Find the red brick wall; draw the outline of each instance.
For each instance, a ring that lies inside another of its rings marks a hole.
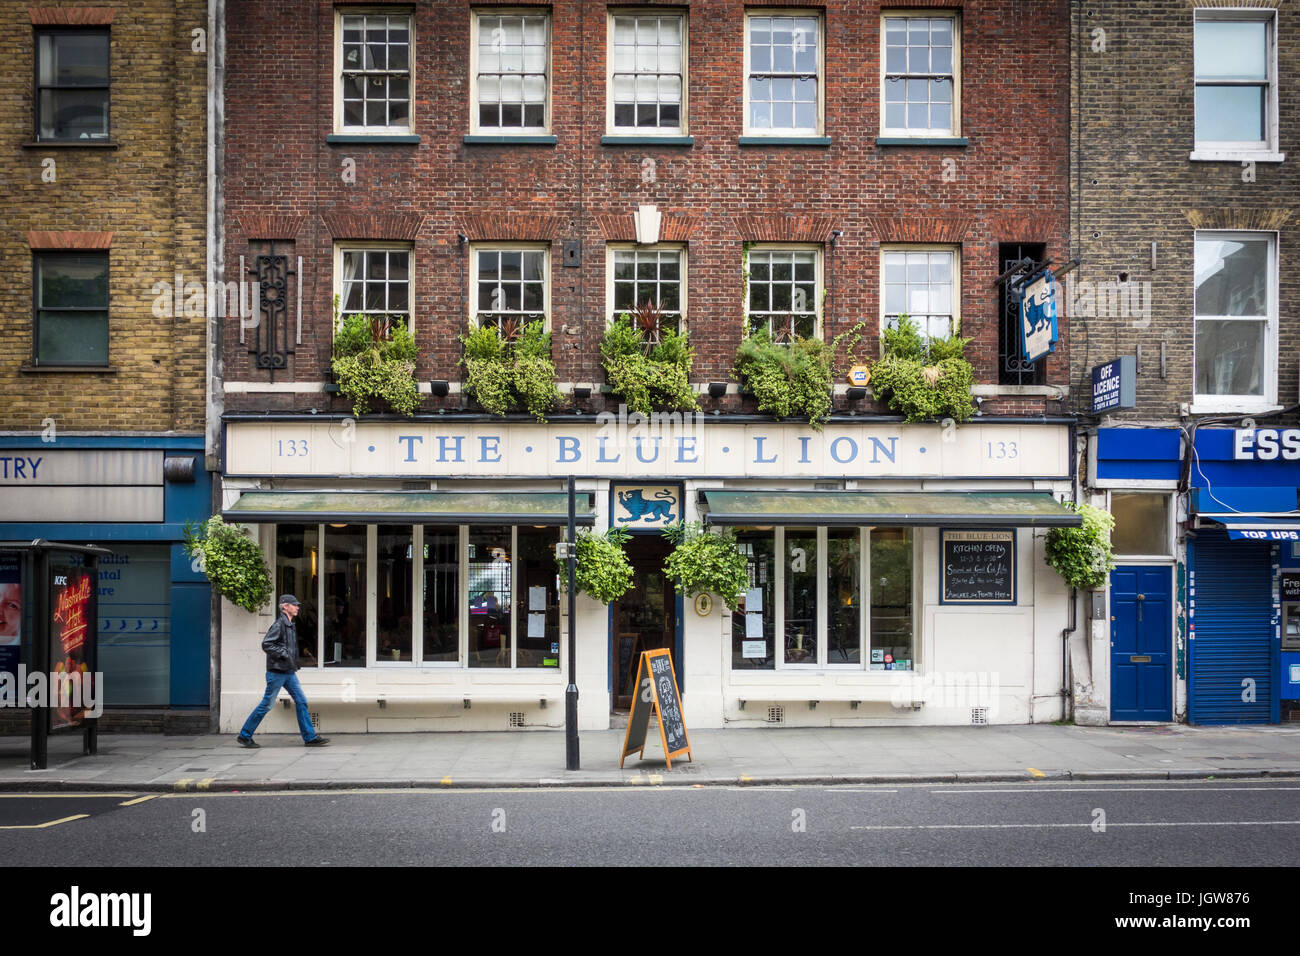
[[[418,377],[459,379],[457,334],[464,328],[470,266],[455,237],[473,222],[554,220],[559,229],[552,246],[552,317],[557,375],[561,381],[604,381],[597,348],[605,322],[605,229],[648,202],[689,233],[687,307],[699,382],[729,378],[743,318],[742,244],[775,218],[804,234],[829,226],[845,233],[825,259],[834,275],[826,308],[827,334],[832,336],[865,319],[875,335],[879,305],[881,234],[894,241],[961,241],[963,329],[979,382],[996,382],[998,295],[994,286],[998,241],[1043,242],[1059,262],[1067,253],[1068,5],[1062,0],[995,0],[965,5],[962,14],[962,129],[969,147],[879,147],[880,3],[828,1],[824,8],[825,126],[830,148],[738,146],[742,128],[744,9],[740,0],[698,0],[689,7],[689,126],[693,147],[605,146],[606,3],[556,2],[552,10],[552,128],[559,145],[468,146],[470,4],[439,0],[416,5],[414,126],[420,145],[332,145],[334,4],[317,0],[275,4],[229,0],[226,95],[227,279],[250,246],[240,224],[256,217],[302,217],[293,252],[303,256],[304,341],[277,380],[322,381],[330,344],[332,241],[324,216],[414,214],[422,217],[414,245],[416,334],[422,350]],[[237,323],[229,322],[226,338],[226,379],[266,381],[237,345]],[[582,239],[582,269],[562,268],[560,241]],[[284,407],[268,398],[230,394],[228,409]],[[1064,346],[1049,361],[1049,383],[1068,383]],[[656,159],[657,183],[642,183],[642,159]],[[346,157],[356,162],[356,184],[345,184],[340,173]],[[320,406],[321,395],[287,399],[289,407]]]

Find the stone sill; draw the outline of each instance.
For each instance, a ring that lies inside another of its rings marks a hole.
[[[606,146],[664,146],[689,147],[694,145],[694,136],[654,136],[611,134],[602,136],[601,145]]]
[[[36,365],[24,364],[19,367],[19,371],[23,373],[82,373],[105,374],[116,374],[120,371],[119,367],[111,366],[67,365]]]
[[[23,149],[69,148],[88,148],[115,149],[119,148],[119,144],[116,140],[106,139],[99,140],[63,140],[25,141],[20,144]]]
[[[829,147],[832,142],[830,137],[808,136],[778,136],[744,135],[739,137],[739,146],[792,146]]]
[[[463,141],[466,145],[556,145],[559,139],[554,135],[483,135],[475,134],[464,136]]]
[[[421,136],[414,134],[373,134],[346,133],[342,134],[330,134],[326,136],[326,144],[345,144],[368,145],[401,144],[418,145],[421,141]]]
[[[877,137],[875,145],[885,147],[965,147],[969,146],[969,140],[965,137]]]
[[[1189,160],[1196,162],[1226,162],[1239,163],[1246,162],[1269,163],[1282,163],[1285,159],[1285,153],[1268,150],[1219,150],[1207,149],[1193,151],[1189,156]]]
[[[987,398],[1045,397],[1052,399],[1060,399],[1067,398],[1071,392],[1069,386],[1042,385],[1025,386],[1003,385],[985,385],[973,385],[972,395]]]

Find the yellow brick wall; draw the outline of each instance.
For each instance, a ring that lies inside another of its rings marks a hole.
[[[204,0],[95,0],[85,6],[116,8],[110,31],[110,129],[118,149],[23,146],[33,139],[34,31],[26,4],[0,3],[0,62],[10,65],[0,73],[0,396],[0,430],[40,430],[42,420],[53,417],[61,430],[203,431],[206,322],[204,317],[155,318],[153,285],[182,273],[187,282],[205,280],[207,54],[193,52],[192,30],[208,28]],[[110,255],[109,362],[118,372],[23,372],[32,360],[32,257],[27,230],[81,230],[113,233]],[[42,181],[43,159],[55,160],[56,182]]]

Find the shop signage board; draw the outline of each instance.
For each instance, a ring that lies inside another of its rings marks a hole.
[[[1049,271],[1021,289],[1021,331],[1022,345],[1025,361],[1032,363],[1054,351],[1058,336],[1056,285],[1053,274]]]
[[[628,530],[657,529],[681,522],[683,518],[682,507],[682,487],[678,484],[661,484],[657,485],[641,484],[614,484],[612,488],[614,526]]]
[[[1123,356],[1110,362],[1095,366],[1092,370],[1092,412],[1096,414],[1121,409],[1130,409],[1136,406],[1136,358],[1132,356]]]
[[[634,695],[620,760],[621,769],[628,754],[636,753],[643,758],[647,734],[652,716],[657,721],[667,766],[671,769],[671,760],[684,754],[693,762],[693,757],[682,713],[679,693],[669,650],[663,648],[643,652],[638,663]]]
[[[946,429],[940,424],[830,423],[820,432],[799,423],[709,424],[701,417],[676,414],[674,422],[627,426],[615,423],[494,423],[358,422],[347,420],[230,423],[227,427],[226,477],[410,477],[415,478],[564,477],[572,473],[600,477],[655,480],[703,477],[792,478],[950,477],[1069,478],[1070,472],[1069,427],[1064,425],[967,424]]]
[[[1282,573],[1280,577],[1281,600],[1289,602],[1300,602],[1300,574],[1290,573]]]
[[[941,604],[995,604],[1012,605],[1016,603],[1016,534],[1014,528],[973,530],[945,529],[941,531],[942,549],[942,587]]]

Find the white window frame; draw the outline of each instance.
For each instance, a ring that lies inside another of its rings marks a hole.
[[[1115,552],[1115,563],[1167,565],[1174,560],[1174,544],[1177,527],[1177,498],[1169,493],[1140,488],[1113,488],[1106,491],[1106,510],[1113,514],[1114,495],[1148,495],[1163,498],[1166,506],[1165,550],[1158,554],[1130,554]]]
[[[813,339],[824,339],[824,317],[823,310],[825,295],[825,250],[822,244],[795,243],[757,242],[748,245],[746,264],[747,273],[745,277],[742,311],[744,324],[743,331],[745,336],[750,335],[750,288],[752,273],[753,257],[755,253],[778,252],[810,252],[814,253],[815,279],[815,301],[814,306],[815,322]],[[770,320],[767,328],[771,329]]]
[[[886,275],[885,265],[886,255],[890,253],[924,253],[947,252],[953,255],[952,281],[952,294],[951,335],[960,335],[961,327],[962,269],[962,248],[960,244],[922,244],[893,243],[881,245],[879,263],[879,333],[882,351],[886,324]],[[920,334],[928,341],[930,337],[926,328],[920,328]]]
[[[467,327],[473,329],[478,327],[478,289],[479,275],[478,252],[504,252],[515,251],[543,253],[543,285],[544,329],[551,332],[552,297],[551,282],[552,275],[551,244],[543,242],[471,242],[469,252],[470,256]]]
[[[1196,138],[1195,123],[1195,90],[1198,85],[1193,61],[1193,130],[1194,148],[1189,158],[1194,161],[1282,162],[1286,156],[1279,151],[1278,58],[1278,12],[1276,8],[1197,8],[1194,13],[1193,28],[1193,45],[1196,23],[1203,21],[1249,21],[1266,23],[1266,36],[1267,88],[1264,100],[1264,142],[1203,141]],[[1231,82],[1218,81],[1205,83],[1212,86],[1231,85]]]
[[[405,252],[408,256],[408,330],[414,335],[415,327],[415,274],[414,269],[415,257],[413,244],[408,242],[386,241],[336,241],[334,248],[334,295],[338,297],[339,313],[334,331],[337,332],[345,316],[350,314],[346,302],[344,270],[344,254],[348,252],[360,252],[381,251],[390,253],[395,252]]]
[[[881,137],[926,139],[943,138],[960,138],[962,134],[962,18],[960,10],[941,9],[891,9],[882,12],[880,22],[879,47],[880,70],[878,83],[879,101],[879,124]],[[906,127],[892,127],[887,125],[886,94],[886,80],[890,75],[886,68],[886,45],[887,23],[888,19],[952,19],[952,80],[953,88],[951,128],[946,130],[931,129],[919,130]]]
[[[1193,414],[1270,411],[1277,407],[1278,350],[1279,334],[1279,234],[1274,231],[1220,230],[1197,230],[1194,235],[1194,245],[1201,240],[1264,239],[1269,242],[1269,274],[1267,283],[1269,300],[1264,347],[1263,395],[1231,395],[1203,394],[1197,392],[1197,327],[1202,320],[1243,321],[1257,323],[1260,319],[1229,316],[1201,315],[1195,303],[1195,276],[1192,283],[1193,310],[1193,338],[1192,391],[1194,399],[1189,411]]]
[[[369,135],[411,135],[414,130],[414,110],[417,99],[415,81],[415,54],[416,48],[415,13],[413,8],[356,7],[340,6],[335,8],[334,37],[334,92],[333,129],[336,134],[364,136]],[[343,99],[343,21],[344,17],[376,15],[395,17],[405,16],[408,21],[408,65],[406,70],[409,98],[406,124],[377,126],[345,126]]]
[[[470,131],[472,135],[531,136],[551,134],[554,73],[553,69],[554,53],[552,7],[505,7],[501,8],[472,6],[470,10],[470,38],[469,91]],[[545,116],[543,127],[481,127],[479,120],[478,83],[480,17],[509,17],[513,16],[537,18],[544,18],[546,22],[547,46],[545,75],[546,79]]]
[[[646,137],[679,137],[689,135],[688,106],[689,74],[689,16],[686,11],[669,9],[659,10],[653,7],[626,8],[610,7],[607,18],[606,125],[607,135]],[[679,122],[677,127],[620,127],[615,125],[614,68],[614,55],[615,39],[614,20],[619,17],[646,18],[653,17],[661,19],[676,18],[681,21],[681,96]]]
[[[680,313],[679,331],[684,332],[688,331],[688,264],[687,245],[683,243],[661,243],[650,245],[638,245],[634,243],[606,243],[606,327],[611,326],[616,318],[615,311],[614,276],[615,254],[619,252],[676,252],[678,256],[680,275],[679,291]]]
[[[826,36],[826,18],[821,8],[806,7],[802,8],[746,8],[744,12],[743,61],[743,136],[784,138],[799,137],[823,137],[825,133],[825,93],[826,79],[825,58]],[[817,89],[815,129],[797,128],[753,128],[750,124],[751,114],[750,91],[751,56],[750,41],[752,20],[757,17],[790,17],[815,18],[818,22]]]

